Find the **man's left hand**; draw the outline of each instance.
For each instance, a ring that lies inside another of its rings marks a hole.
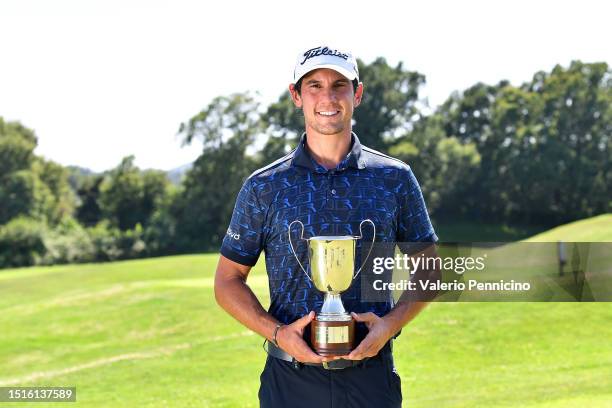
[[[354,350],[350,354],[336,357],[336,359],[361,360],[368,357],[372,357],[377,355],[387,342],[394,334],[388,322],[384,319],[371,312],[363,313],[363,314],[351,313],[352,317],[358,322],[364,322],[369,330],[368,334]]]

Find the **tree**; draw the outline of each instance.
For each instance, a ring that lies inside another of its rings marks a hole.
[[[34,159],[34,150],[37,144],[37,139],[33,131],[25,127],[18,122],[6,122],[0,116],[0,179],[5,176],[13,172],[21,170],[29,169]]]
[[[169,185],[165,173],[158,171],[141,172],[134,164],[134,156],[128,156],[114,169],[109,172],[100,185],[100,205],[103,215],[122,231],[133,229],[138,224],[146,226],[157,205],[158,201],[163,199]]]
[[[0,225],[20,215],[37,219],[55,226],[65,217],[70,217],[74,209],[74,196],[71,191],[67,179],[67,174],[62,166],[35,156],[33,152],[36,146],[37,140],[33,131],[25,127],[18,122],[5,122],[0,116],[0,204]]]
[[[4,176],[0,185],[0,201],[2,204],[0,207],[0,226],[19,216],[24,216],[36,219],[41,221],[45,221],[45,215],[52,206],[53,202],[53,197],[47,186],[41,181],[33,171],[29,170],[19,170]]]
[[[217,97],[203,110],[181,126],[179,131],[186,144],[198,139],[203,144],[203,151],[185,177],[182,191],[178,196],[172,211],[177,223],[176,228],[181,247],[190,250],[200,250],[217,249],[224,235],[232,213],[236,196],[243,182],[257,165],[254,159],[246,154],[248,147],[252,145],[261,128],[259,105],[249,94],[234,94],[226,97]]]
[[[478,172],[481,158],[474,142],[463,143],[457,137],[446,137],[443,127],[442,117],[438,114],[420,118],[411,130],[396,140],[389,150],[391,155],[404,161],[410,165],[420,183],[429,211],[435,214],[464,214],[470,211],[474,201],[469,192],[473,185]]]
[[[68,180],[69,174],[66,168],[54,162],[37,157],[32,166],[33,170],[48,189],[50,194],[50,199],[45,211],[46,219],[50,226],[58,225],[62,220],[73,217],[76,205],[76,196],[70,185]]]
[[[262,165],[267,164],[283,156],[296,146],[302,133],[304,132],[305,127],[303,114],[301,110],[295,107],[289,92],[285,91],[276,102],[272,103],[262,117],[262,125],[265,129],[265,134],[268,138],[264,147],[259,153],[258,161]]]
[[[355,124],[353,128],[363,144],[378,150],[385,151],[399,133],[404,133],[404,129],[411,124],[418,111],[417,106],[419,89],[425,82],[425,77],[421,73],[406,70],[401,62],[394,67],[389,66],[384,58],[380,57],[368,65],[358,60],[360,79],[364,84],[364,96],[360,105],[356,109],[354,113]]]
[[[544,224],[555,224],[610,211],[610,157],[612,117],[611,71],[605,63],[586,64],[575,60],[567,69],[557,65],[550,73],[537,72],[532,81],[515,88],[505,80],[493,87],[479,83],[463,92],[452,95],[437,111],[443,122],[443,128],[447,137],[455,137],[463,143],[474,142],[481,157],[480,169],[470,192],[464,197],[479,197],[470,207],[477,216]]]
[[[492,108],[497,98],[500,91],[510,85],[507,81],[501,81],[497,85],[493,86],[480,83],[475,84],[461,93],[455,92],[437,109],[437,113],[443,118],[443,127],[448,137],[455,137],[466,142],[475,142],[480,150],[487,141],[491,134]]]
[[[574,60],[567,69],[556,65],[550,74],[538,72],[531,82],[522,86],[523,90],[537,96],[538,102],[536,113],[533,117],[533,138],[522,144],[525,151],[529,146],[532,156],[524,170],[538,171],[542,176],[540,195],[530,196],[535,207],[556,222],[564,222],[612,210],[610,201],[612,181],[610,162],[610,152],[612,145],[612,73],[606,63],[585,64]]]
[[[90,227],[95,225],[102,220],[103,216],[102,210],[100,207],[100,187],[104,179],[104,175],[92,175],[88,176],[84,176],[77,182],[76,191],[79,198],[79,204],[76,211],[76,218],[82,225]]]

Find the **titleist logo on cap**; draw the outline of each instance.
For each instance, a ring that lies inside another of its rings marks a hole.
[[[302,65],[309,59],[317,56],[324,55],[336,56],[345,60],[348,60],[348,55],[340,52],[337,50],[331,50],[327,47],[317,47],[307,51],[303,54],[304,58],[300,65]]]

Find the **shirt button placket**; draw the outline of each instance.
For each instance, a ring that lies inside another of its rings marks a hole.
[[[327,188],[327,208],[329,209],[333,209],[334,203],[333,204],[333,199],[336,193],[336,191],[333,187],[333,179],[334,172],[332,171],[328,171],[327,176],[328,187]]]
[[[335,177],[337,173],[336,171],[331,171],[330,174],[330,183],[331,193],[333,197],[333,198],[337,198],[336,193],[337,195],[337,191],[334,186],[334,180],[337,178]]]

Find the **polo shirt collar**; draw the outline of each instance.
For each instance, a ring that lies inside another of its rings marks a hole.
[[[306,133],[304,133],[301,138],[299,143],[295,151],[292,161],[292,165],[305,168],[317,172],[328,172],[325,168],[316,162],[309,153],[306,147]],[[365,163],[361,158],[362,148],[356,133],[351,132],[352,145],[348,154],[337,167],[336,170],[343,170],[349,167],[360,169],[365,168]]]

